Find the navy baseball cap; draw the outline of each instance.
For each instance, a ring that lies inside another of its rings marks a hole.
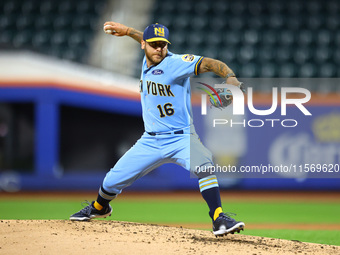
[[[143,39],[143,40],[147,42],[164,41],[170,44],[169,40],[169,32],[168,28],[163,25],[156,23],[157,24],[152,24],[145,28],[147,29],[144,30]]]

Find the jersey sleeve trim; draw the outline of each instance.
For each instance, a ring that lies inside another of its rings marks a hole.
[[[195,75],[198,75],[198,71],[204,57],[202,56],[201,56],[195,65]]]

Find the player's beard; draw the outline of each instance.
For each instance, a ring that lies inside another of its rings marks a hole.
[[[153,65],[158,65],[165,57],[167,53],[167,50],[163,50],[159,52],[153,53],[149,53],[146,49],[145,51],[145,55],[149,62]]]

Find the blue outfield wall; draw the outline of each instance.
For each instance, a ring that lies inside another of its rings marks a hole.
[[[261,165],[270,166],[285,166],[287,172],[280,171],[269,176],[270,178],[258,178],[254,179],[248,178],[243,180],[243,187],[247,189],[296,189],[300,190],[304,189],[323,190],[340,190],[340,109],[339,105],[327,105],[327,100],[326,103],[321,105],[311,105],[307,107],[312,115],[307,117],[296,107],[287,107],[287,116],[280,116],[280,110],[271,115],[269,119],[291,119],[296,121],[297,125],[294,127],[284,127],[277,121],[274,128],[267,122],[262,128],[250,127],[247,128],[247,151],[244,157],[240,159],[239,165],[259,166]],[[261,119],[265,122],[266,116],[255,116],[248,112],[248,119]],[[293,125],[293,121],[288,121],[286,125]],[[246,174],[247,178],[252,175]]]
[[[58,164],[59,156],[59,141],[60,105],[66,105],[106,111],[136,116],[141,116],[141,107],[139,101],[108,96],[90,94],[55,88],[9,88],[0,88],[0,102],[32,102],[35,106],[35,169],[34,174],[20,174],[14,171],[0,173],[0,183],[12,183],[17,189],[26,190],[94,190],[99,188],[105,175],[96,171],[76,174],[56,174],[54,170]],[[339,106],[312,106],[310,109],[313,115],[302,121],[294,128],[272,128],[268,125],[260,128],[246,127],[247,143],[247,150],[244,156],[239,159],[238,165],[271,164],[276,164],[284,161],[298,165],[309,163],[318,163],[339,164],[340,154],[340,148],[339,141],[332,141],[332,135],[337,132],[333,130],[340,118]],[[340,173],[334,173],[331,178],[311,178],[307,175],[303,175],[292,178],[287,178],[277,175],[270,178],[248,178],[249,176],[227,180],[221,180],[220,185],[222,189],[234,188],[238,189],[255,190],[261,189],[266,190],[288,189],[295,190],[340,190]],[[191,177],[187,171],[175,164],[166,164],[138,180],[126,189],[133,190],[167,190],[198,189],[197,179]],[[196,122],[196,129],[204,142],[204,128],[202,123]],[[299,110],[292,110],[290,118],[300,119]],[[194,114],[201,110],[194,106]],[[274,114],[271,118],[282,118]],[[247,112],[248,118],[252,118],[251,113]],[[253,118],[260,119],[258,115]]]

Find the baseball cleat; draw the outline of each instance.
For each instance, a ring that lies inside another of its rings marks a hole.
[[[213,223],[213,233],[216,237],[221,236],[223,236],[229,234],[229,233],[233,234],[236,232],[238,233],[245,228],[245,224],[242,222],[237,221],[224,213],[220,213],[219,215]]]
[[[111,216],[112,211],[112,207],[109,205],[101,210],[100,211],[98,210],[93,206],[94,202],[93,200],[91,204],[87,201],[86,202],[88,205],[82,209],[78,212],[70,216],[70,220],[75,221],[88,221],[94,218],[106,218],[107,216]]]

